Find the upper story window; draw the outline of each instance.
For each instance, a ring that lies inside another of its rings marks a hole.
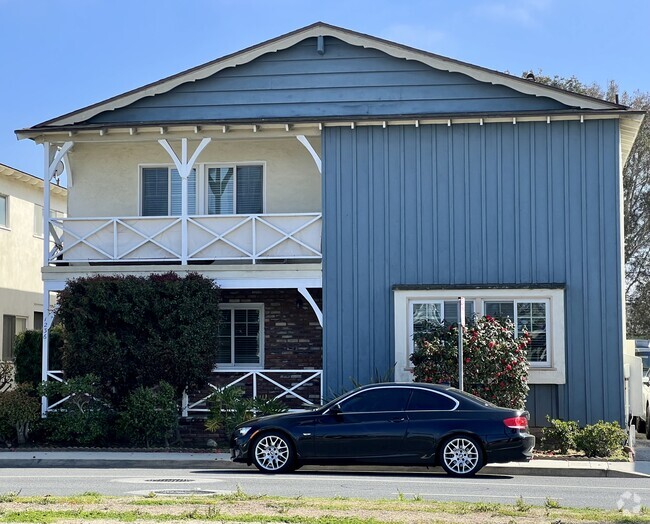
[[[181,214],[182,202],[182,180],[177,169],[169,167],[143,167],[141,177],[141,211],[143,216],[176,216]],[[188,214],[196,214],[197,206],[197,178],[196,171],[194,168],[188,178]]]
[[[193,169],[188,179],[188,215],[263,214],[263,164],[220,164],[218,165],[200,165]],[[171,166],[147,166],[141,168],[141,215],[146,216],[180,216],[182,209],[182,181],[177,169]]]
[[[8,206],[8,196],[0,194],[0,227],[9,227]]]
[[[259,165],[239,165],[231,166],[207,167],[207,214],[259,214],[263,212],[263,167]]]

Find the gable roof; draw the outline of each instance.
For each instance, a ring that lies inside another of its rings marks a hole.
[[[153,96],[167,92],[182,84],[207,78],[224,69],[248,63],[265,54],[287,49],[308,38],[326,36],[337,38],[352,45],[375,49],[394,57],[409,60],[415,60],[439,70],[464,74],[478,81],[508,87],[522,93],[534,96],[543,96],[569,106],[583,110],[600,111],[625,110],[626,106],[571,92],[532,81],[431,53],[393,42],[324,23],[319,22],[171,76],[86,107],[46,121],[29,128],[31,131],[74,125],[87,120],[103,112],[125,107],[145,97]]]

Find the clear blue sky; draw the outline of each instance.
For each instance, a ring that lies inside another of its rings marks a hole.
[[[543,71],[547,75],[576,76],[586,83],[617,81],[621,91],[650,91],[650,39],[648,35],[650,8],[649,0],[626,0],[622,2],[598,0],[191,0],[0,0],[0,61],[3,77],[0,83],[0,162],[42,177],[42,148],[27,140],[17,142],[13,130],[35,124],[318,21],[323,21],[497,70],[520,74],[525,70]]]

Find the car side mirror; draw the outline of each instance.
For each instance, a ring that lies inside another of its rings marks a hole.
[[[332,414],[333,415],[340,415],[342,412],[341,408],[339,404],[336,404],[329,408],[328,413]]]
[[[648,385],[650,385],[650,377],[646,376],[644,376],[642,380],[643,384]]]

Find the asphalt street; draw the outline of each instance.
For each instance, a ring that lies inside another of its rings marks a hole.
[[[26,496],[43,495],[70,495],[88,492],[96,492],[107,495],[146,495],[153,492],[160,496],[196,494],[231,493],[239,489],[249,495],[303,496],[308,497],[395,498],[399,497],[412,498],[513,503],[521,496],[526,503],[542,506],[548,497],[563,506],[617,509],[617,504],[650,506],[650,478],[579,478],[491,475],[479,475],[471,479],[455,479],[438,472],[406,473],[361,473],[349,471],[319,471],[315,468],[304,468],[292,474],[268,476],[260,474],[253,468],[244,470],[154,469],[23,468],[19,469],[0,469],[0,493],[19,493]]]

